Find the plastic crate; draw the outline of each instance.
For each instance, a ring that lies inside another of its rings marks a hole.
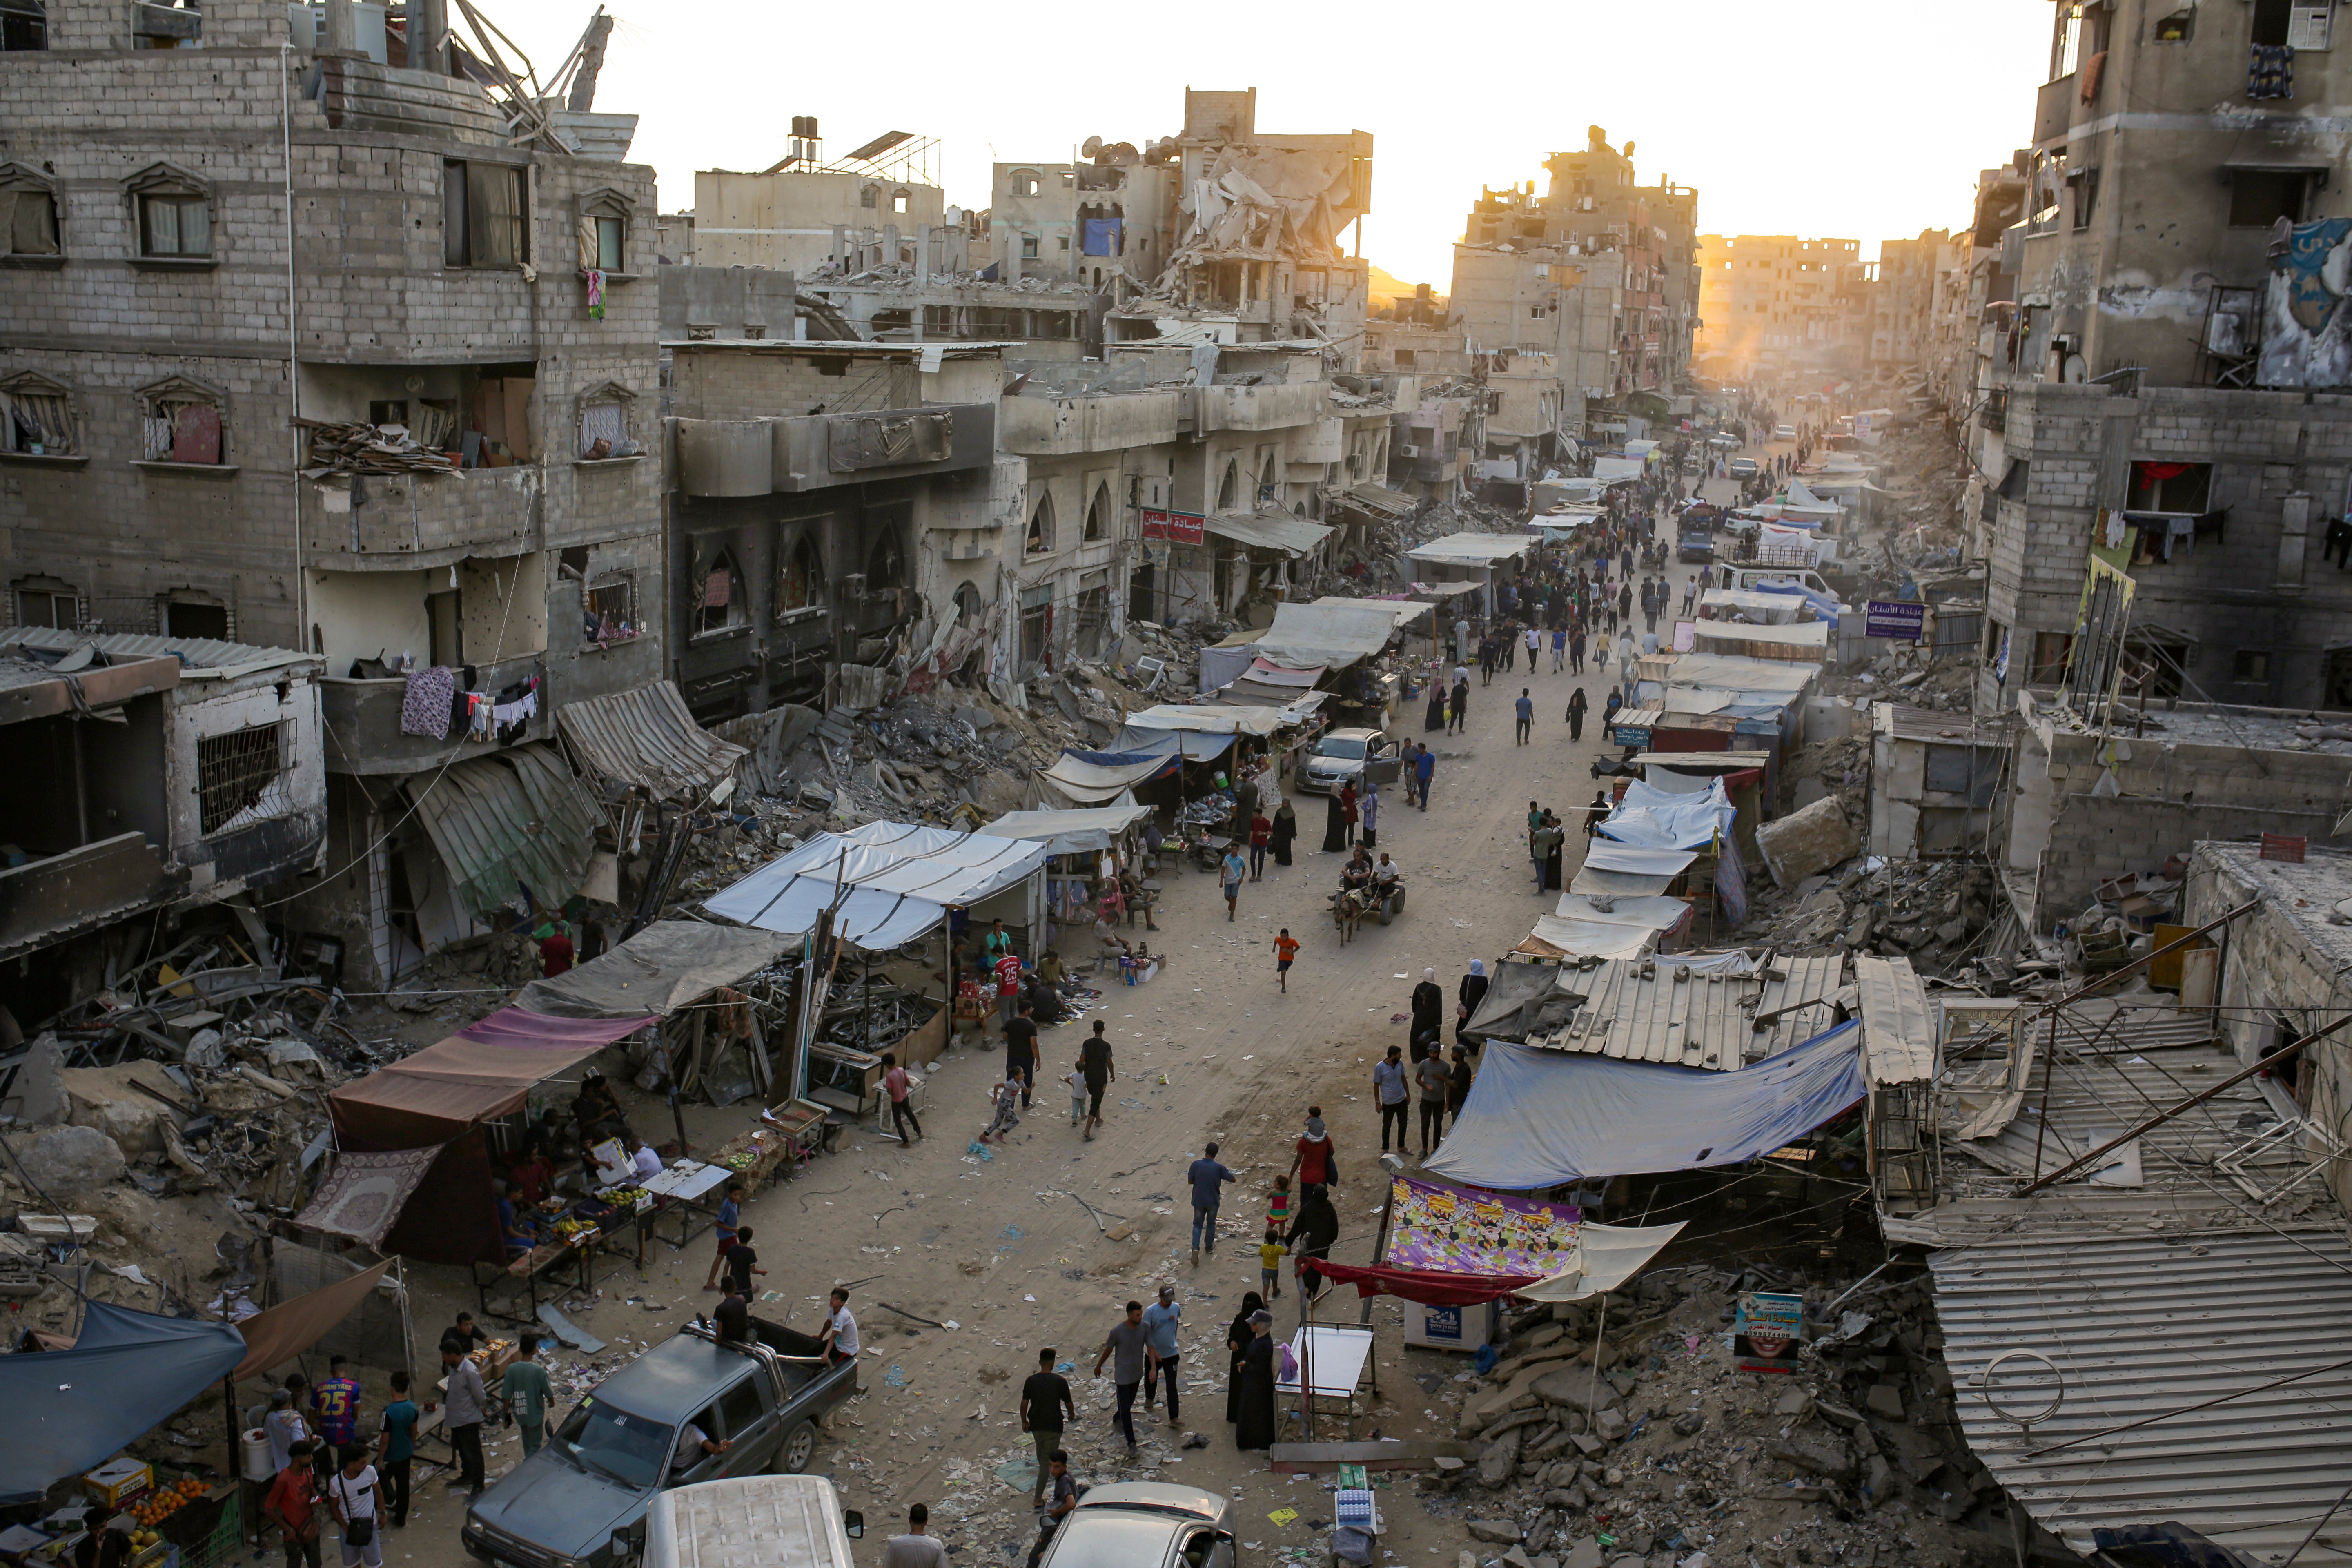
[[[243,1561],[253,1555],[253,1550],[242,1537],[243,1498],[240,1489],[222,1500],[216,1523],[199,1542],[180,1547],[178,1568],[223,1568],[224,1564]]]

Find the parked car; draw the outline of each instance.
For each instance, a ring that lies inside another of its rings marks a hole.
[[[1736,458],[1729,464],[1729,475],[1735,479],[1746,479],[1755,477],[1760,469],[1756,459],[1747,458]]]
[[[1794,441],[1798,433],[1792,426],[1782,424],[1775,427],[1774,439],[1781,441]]]
[[[467,1554],[496,1568],[609,1568],[643,1552],[647,1508],[661,1492],[676,1486],[766,1472],[798,1473],[814,1456],[817,1420],[857,1392],[856,1363],[827,1363],[819,1340],[753,1317],[751,1343],[720,1344],[710,1329],[692,1324],[602,1383],[571,1409],[543,1447],[494,1482],[468,1509],[460,1539]],[[727,1450],[709,1454],[686,1428],[689,1425]]]
[[[1238,1543],[1229,1524],[1230,1500],[1223,1495],[1186,1486],[1155,1482],[1122,1482],[1092,1487],[1057,1529],[1040,1568],[1237,1568]]]
[[[1347,728],[1329,731],[1319,736],[1296,772],[1296,788],[1300,792],[1336,794],[1344,783],[1353,780],[1360,785],[1369,767],[1370,778],[1379,784],[1393,784],[1400,776],[1401,751],[1399,742],[1375,728]]]

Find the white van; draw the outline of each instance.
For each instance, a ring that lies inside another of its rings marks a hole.
[[[1727,589],[1748,590],[1762,583],[1793,583],[1835,602],[1840,596],[1828,586],[1817,573],[1808,570],[1774,567],[1757,567],[1732,565],[1726,568],[1725,578],[1718,585]]]
[[[648,1509],[641,1568],[854,1568],[849,1541],[864,1535],[864,1516],[856,1510],[844,1510],[832,1483],[820,1476],[773,1474],[725,1479],[676,1487],[657,1494]]]

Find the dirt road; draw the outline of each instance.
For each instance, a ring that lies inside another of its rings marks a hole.
[[[1320,1481],[1280,1477],[1234,1450],[1223,1417],[1224,1328],[1259,1273],[1255,1246],[1271,1176],[1286,1167],[1308,1103],[1322,1105],[1338,1149],[1341,1261],[1370,1258],[1381,1189],[1371,1065],[1406,1033],[1399,1016],[1424,966],[1452,993],[1472,958],[1492,959],[1518,942],[1558,895],[1538,895],[1523,843],[1528,801],[1559,809],[1570,826],[1570,875],[1585,844],[1571,809],[1591,799],[1595,733],[1572,745],[1562,714],[1580,680],[1597,711],[1605,679],[1551,673],[1500,672],[1484,688],[1474,674],[1467,735],[1432,735],[1440,761],[1426,813],[1385,791],[1378,837],[1410,879],[1408,912],[1339,946],[1323,901],[1342,858],[1320,852],[1323,801],[1301,796],[1297,862],[1246,887],[1231,923],[1212,875],[1172,871],[1161,917],[1170,964],[1148,985],[1111,989],[1093,1015],[1045,1032],[1045,1079],[1065,1071],[1095,1016],[1107,1019],[1118,1062],[1102,1135],[1083,1142],[1054,1083],[1003,1148],[971,1152],[1002,1058],[994,1049],[951,1052],[930,1077],[923,1142],[914,1148],[856,1132],[802,1179],[763,1191],[744,1211],[768,1272],[757,1311],[814,1331],[828,1288],[849,1280],[865,1342],[864,1396],[837,1415],[812,1468],[829,1473],[875,1525],[860,1558],[878,1561],[882,1538],[918,1500],[962,1561],[1024,1557],[1033,1535],[1024,1470],[1015,1486],[992,1473],[1027,1452],[1015,1420],[1020,1384],[1044,1345],[1072,1363],[1083,1417],[1068,1436],[1078,1470],[1091,1479],[1150,1476],[1238,1489],[1245,1558],[1318,1544],[1329,1512]],[[1111,1426],[1112,1383],[1084,1375],[1127,1300],[1150,1300],[1160,1281],[1174,1282],[1184,1308],[1183,1426],[1151,1411],[1140,1466],[1129,1465]],[[1381,1399],[1369,1401],[1358,1435],[1451,1436],[1461,1358],[1402,1348],[1397,1303],[1375,1304]],[[658,1340],[708,1304],[708,1237],[682,1255],[656,1245],[644,1281],[619,1268],[582,1326],[615,1343]],[[1185,1167],[1212,1139],[1242,1175],[1223,1209],[1227,1235],[1213,1258],[1190,1266]],[[1450,1563],[1465,1541],[1457,1521],[1428,1515],[1405,1486],[1384,1495],[1397,1558]],[[462,1504],[436,1480],[388,1554],[455,1568]],[[1278,992],[1270,942],[1286,924],[1304,944],[1287,996]],[[746,1117],[706,1109],[688,1117],[697,1143],[716,1144]],[[1537,704],[1533,743],[1514,745],[1511,701],[1525,686]],[[520,1453],[509,1435],[491,1452],[494,1475]],[[1278,1302],[1277,1332],[1296,1324],[1296,1292]],[[879,1302],[957,1328],[935,1329],[896,1315]],[[1421,737],[1419,711],[1399,715],[1401,734]],[[1178,1447],[1191,1431],[1208,1436],[1205,1450]]]

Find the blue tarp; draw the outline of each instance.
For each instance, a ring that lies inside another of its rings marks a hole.
[[[1120,253],[1122,219],[1082,219],[1082,253],[1088,256],[1111,257]]]
[[[1517,1192],[1620,1174],[1657,1173],[1741,1163],[1790,1142],[1864,1098],[1860,1026],[1851,1021],[1752,1067],[1724,1072],[1560,1052],[1504,1041],[1490,1042],[1464,1112],[1423,1169],[1450,1182]]]
[[[0,1505],[36,1501],[57,1481],[94,1468],[205,1393],[238,1365],[248,1349],[242,1334],[229,1324],[159,1316],[92,1301],[73,1349],[0,1356],[0,1410],[8,1414],[0,1432]]]
[[[1841,605],[1835,599],[1823,595],[1801,583],[1759,581],[1750,585],[1748,591],[1789,595],[1800,597],[1814,607],[1819,616],[1833,625],[1838,622]]]

